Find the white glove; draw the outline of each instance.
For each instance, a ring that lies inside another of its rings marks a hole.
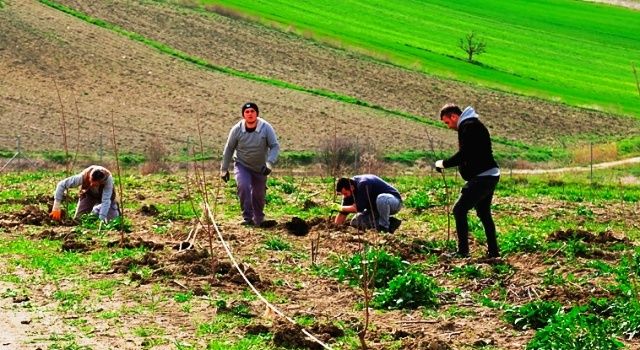
[[[443,160],[437,160],[435,163],[435,167],[438,172],[440,172],[444,169]]]
[[[269,170],[273,170],[273,166],[272,163],[268,162],[266,162],[266,166]]]

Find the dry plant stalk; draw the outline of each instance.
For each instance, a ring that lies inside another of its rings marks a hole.
[[[63,145],[65,153],[65,168],[66,176],[69,176],[70,172],[69,154],[68,147],[67,137],[66,122],[66,117],[63,103],[59,89],[57,83],[55,79],[53,79],[54,84],[57,94],[61,109],[61,128],[63,140]]]
[[[201,162],[202,172],[201,177],[198,177],[198,171],[197,167],[194,169],[196,174],[196,180],[199,181],[199,186],[204,203],[210,203],[208,194],[205,167],[205,157],[201,157]],[[210,220],[206,220],[206,229],[208,238],[209,248],[211,255],[211,260],[210,260],[212,272],[212,283],[215,279],[215,274],[217,262],[213,253],[213,240],[214,238]],[[201,120],[198,116],[197,121],[197,127],[199,140],[200,154],[204,155],[204,149],[202,137],[202,129]],[[215,198],[217,198],[219,193],[220,185],[219,182],[216,188],[216,193]],[[213,210],[215,214],[217,201],[215,200]],[[197,160],[194,158],[194,164],[197,164]]]
[[[315,266],[317,260],[319,247],[320,239],[320,234],[318,231],[315,236],[311,238],[311,262],[312,266]]]
[[[447,244],[450,239],[451,235],[451,219],[450,200],[450,196],[449,189],[445,173],[445,169],[442,169],[441,173],[442,175],[443,182],[445,189],[445,198],[446,202],[445,205],[445,209],[447,217]],[[436,154],[433,140],[430,134],[426,129],[426,134],[429,145],[432,154],[433,160],[431,161],[435,162],[437,157]]]
[[[112,137],[116,166],[116,170],[118,178],[118,197],[120,198],[120,202],[118,208],[120,212],[121,222],[120,220],[121,246],[124,242],[124,224],[125,220],[124,211],[124,201],[122,180],[121,173],[117,143],[116,136],[116,129],[115,125],[113,111],[111,114]]]
[[[75,93],[74,94],[74,102],[76,114],[77,126],[77,139],[75,153],[73,159],[71,163],[70,168],[73,168],[77,160],[79,152],[80,144],[80,121],[81,117],[80,117],[78,105],[77,100]]]

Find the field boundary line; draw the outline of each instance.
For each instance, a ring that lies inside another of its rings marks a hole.
[[[340,94],[329,90],[305,87],[297,84],[241,71],[227,67],[215,65],[200,57],[192,56],[187,53],[155,40],[146,37],[138,33],[130,31],[110,22],[89,15],[51,0],[38,0],[40,3],[94,25],[111,31],[155,49],[160,52],[210,71],[218,72],[231,76],[258,82],[277,87],[307,93],[336,101],[368,108],[386,113],[422,124],[442,129],[447,127],[440,122],[406,112],[386,108],[380,105],[368,102],[352,96]],[[518,144],[498,139],[495,142],[523,149],[530,149],[532,145]]]
[[[303,334],[304,334],[327,350],[333,350],[333,349],[314,336],[303,327],[296,323],[297,322],[286,315],[267,300],[262,295],[248,279],[238,264],[231,251],[227,242],[225,241],[213,216],[208,202],[204,201],[204,207],[207,213],[208,218],[213,225],[219,239],[228,256],[239,273],[247,284],[261,301],[271,310],[294,325],[296,326],[300,326]]]

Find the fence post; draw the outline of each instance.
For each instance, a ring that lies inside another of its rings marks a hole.
[[[593,143],[591,140],[590,145],[590,185],[593,186]]]

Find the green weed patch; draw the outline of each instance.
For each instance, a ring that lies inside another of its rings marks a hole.
[[[427,276],[419,272],[407,272],[407,273],[394,277],[389,283],[387,288],[382,289],[374,298],[373,303],[374,307],[381,309],[385,308],[392,309],[402,309],[406,308],[411,309],[419,306],[434,307],[438,304],[437,294],[440,290],[434,280]]]
[[[346,280],[352,285],[358,285],[362,283],[362,279],[366,276],[370,279],[373,287],[385,287],[389,281],[397,275],[406,271],[408,267],[407,263],[402,261],[400,258],[390,254],[384,250],[369,248],[364,255],[360,253],[355,254],[347,260],[341,260],[335,276],[341,281]]]

